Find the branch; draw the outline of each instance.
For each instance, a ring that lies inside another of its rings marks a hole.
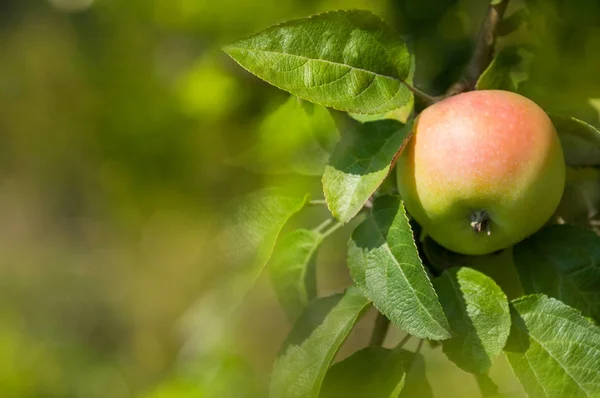
[[[390,320],[384,315],[380,312],[378,312],[377,317],[375,321],[375,325],[373,330],[369,344],[371,346],[382,346],[384,341],[390,324]]]
[[[467,91],[474,90],[478,79],[492,61],[499,23],[502,19],[508,5],[509,0],[501,0],[495,4],[490,4],[483,22],[481,26],[475,47],[469,62],[467,65],[464,75],[460,80],[451,86],[447,93],[447,97]]]

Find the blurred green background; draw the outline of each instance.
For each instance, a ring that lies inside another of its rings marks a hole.
[[[208,304],[206,295],[223,273],[210,242],[232,197],[281,181],[301,182],[318,192],[318,179],[296,180],[290,176],[265,177],[228,165],[227,160],[254,142],[259,122],[288,96],[248,74],[219,50],[221,45],[279,22],[328,10],[356,8],[372,10],[404,34],[409,34],[417,56],[417,86],[432,94],[440,94],[460,75],[486,7],[483,0],[5,0],[0,3],[0,396],[5,397],[261,397],[273,360],[289,328],[265,277],[259,280],[235,318],[235,326],[225,339],[218,326],[223,315]],[[525,40],[541,45],[541,53],[532,66],[533,76],[522,91],[550,110],[579,116],[597,125],[599,116],[589,99],[600,97],[600,5],[593,1],[555,1],[544,2],[528,28],[506,38],[507,42]],[[436,397],[464,397],[478,390],[473,377],[451,366],[438,349],[426,347],[427,371]],[[343,264],[349,227],[327,242],[319,256],[320,294],[341,291],[350,281]],[[342,350],[341,358],[367,342],[374,315],[369,312]],[[504,391],[520,395],[520,390],[502,358],[491,372]],[[394,329],[388,340],[400,339],[401,333]],[[510,11],[522,4],[514,0]],[[315,221],[326,213],[312,214]],[[193,322],[199,310],[204,314]]]

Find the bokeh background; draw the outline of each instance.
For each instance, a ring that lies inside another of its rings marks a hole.
[[[211,295],[215,286],[228,283],[211,240],[229,209],[227,202],[241,194],[284,181],[318,190],[318,179],[297,179],[291,176],[262,176],[232,165],[227,161],[255,141],[259,122],[288,96],[247,73],[219,50],[223,44],[278,22],[329,10],[356,8],[372,10],[412,40],[417,59],[416,85],[431,94],[440,94],[459,76],[487,5],[479,0],[6,0],[0,2],[0,397],[124,398],[129,397],[264,397],[264,388],[273,360],[289,328],[265,277],[261,277],[229,324],[221,329],[223,316]],[[575,115],[597,125],[600,90],[600,3],[593,1],[540,1],[529,25],[504,40],[508,43],[526,41],[538,45],[540,51],[522,91],[550,110]],[[439,350],[425,345],[426,367],[435,397],[467,397],[478,392],[477,382],[469,375],[452,367]],[[350,281],[344,266],[344,249],[351,226],[337,233],[319,252],[319,290],[322,295],[342,290]],[[491,371],[504,393],[523,394],[502,357]],[[340,357],[367,343],[374,315],[369,313],[353,332]],[[401,332],[392,329],[387,344],[401,338]],[[310,222],[326,216],[315,210]],[[514,0],[508,13],[523,4]]]

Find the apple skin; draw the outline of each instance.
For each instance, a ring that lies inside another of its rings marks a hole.
[[[565,187],[565,163],[563,153],[555,128],[546,113],[534,102],[516,93],[498,90],[470,91],[447,98],[426,108],[418,117],[413,130],[414,135],[397,161],[398,187],[407,210],[423,227],[426,233],[441,245],[455,252],[472,255],[482,255],[512,246],[540,229],[550,218],[558,206]],[[477,231],[472,224],[474,214],[485,212],[484,229]]]

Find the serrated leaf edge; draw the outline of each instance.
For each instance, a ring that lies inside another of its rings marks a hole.
[[[329,14],[358,12],[363,12],[371,14],[393,29],[391,26],[380,17],[368,10],[349,9],[347,10],[339,10],[329,11],[312,15],[307,17],[286,21],[272,25],[261,31],[253,34],[229,44],[222,46],[222,50],[238,63],[243,69],[262,80],[285,92],[289,92],[288,90],[280,86],[265,78],[259,76],[239,62],[235,56],[230,53],[229,49],[235,49],[245,51],[251,50],[235,46],[236,42],[249,38],[269,29],[276,28],[280,26],[284,26],[287,22],[307,19],[311,19]],[[369,74],[396,81],[402,84],[398,87],[406,86],[412,94],[413,87],[409,83],[402,79],[394,77],[383,75],[360,68],[355,67],[326,60],[316,59],[286,53],[282,53],[271,51],[255,50],[258,51],[295,56],[309,60],[316,60],[336,65],[340,65]],[[309,99],[297,94],[291,94],[305,101],[328,107],[343,112],[349,111],[346,109],[342,109],[325,102],[317,102]],[[390,111],[400,108],[396,106],[392,107],[388,107],[371,112],[358,110],[352,111],[352,113],[367,115],[372,115]],[[389,102],[394,99],[400,90],[399,88],[388,101]]]

